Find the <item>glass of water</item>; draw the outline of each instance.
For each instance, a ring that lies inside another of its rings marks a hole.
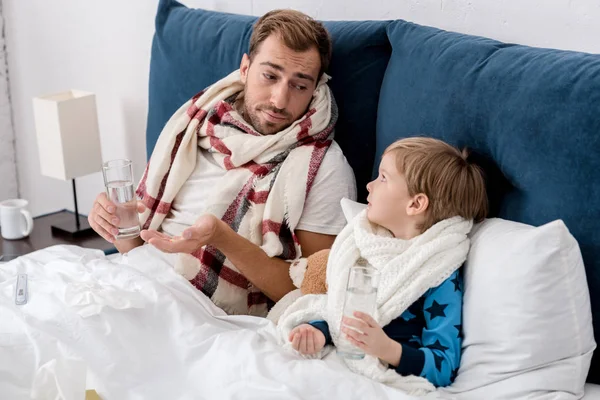
[[[134,191],[133,170],[131,161],[126,159],[118,159],[105,162],[103,165],[103,176],[108,198],[115,204],[116,208],[115,214],[119,219],[118,229],[119,233],[116,237],[117,240],[124,239],[130,239],[139,236],[140,232],[139,218],[137,211],[137,201]]]
[[[379,281],[379,271],[368,265],[365,259],[359,259],[355,265],[351,267],[348,280],[344,304],[343,315],[346,317],[354,318],[353,313],[359,311],[373,316],[376,310],[376,305],[377,289]],[[352,359],[362,359],[365,355],[363,351],[349,342],[344,333],[341,332],[341,328],[344,324],[341,321],[339,342],[337,346],[337,353],[342,357]]]

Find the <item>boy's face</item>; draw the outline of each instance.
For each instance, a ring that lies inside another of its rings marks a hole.
[[[244,111],[245,117],[257,131],[265,135],[274,134],[288,127],[306,112],[317,84],[317,80],[321,65],[320,56],[316,48],[311,48],[303,52],[296,52],[287,47],[274,33],[262,42],[252,60],[245,54],[240,65],[241,79],[245,86],[244,93]]]
[[[423,194],[410,196],[405,177],[397,171],[394,152],[390,152],[384,155],[380,164],[378,177],[366,186],[369,193],[367,217],[371,222],[379,225],[391,231],[397,238],[409,239],[420,234],[418,227],[424,219],[425,211],[428,205],[428,198]]]

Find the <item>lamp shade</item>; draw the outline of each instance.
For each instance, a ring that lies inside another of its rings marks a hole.
[[[41,170],[42,175],[63,180],[68,180],[100,171],[102,163],[95,95],[92,93],[76,90],[69,91],[40,97],[33,98],[33,107]]]

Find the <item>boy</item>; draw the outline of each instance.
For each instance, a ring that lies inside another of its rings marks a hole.
[[[298,311],[300,307],[311,308],[309,299],[301,298],[287,310],[282,318],[294,323],[305,322],[292,328],[288,337],[294,349],[305,355],[317,355],[326,344],[334,344],[340,335],[380,363],[376,367],[366,366],[366,362],[346,361],[351,369],[396,387],[414,389],[418,387],[400,378],[414,375],[427,379],[425,385],[446,386],[452,382],[460,363],[462,307],[462,287],[459,267],[464,263],[469,245],[467,236],[473,221],[480,222],[487,214],[487,201],[484,180],[480,169],[467,161],[467,154],[441,141],[430,138],[409,138],[395,142],[386,149],[382,158],[377,179],[366,185],[369,192],[367,209],[350,221],[349,226],[337,237],[331,252],[327,269],[328,299],[317,306],[312,306],[314,312]],[[383,275],[378,292],[376,318],[356,311],[351,319],[338,312],[343,306],[343,293],[336,302],[334,292],[342,292],[344,288],[343,272],[353,259],[343,255],[355,250]],[[328,312],[317,312],[318,308],[326,308]],[[395,371],[396,378],[390,376],[389,370]]]

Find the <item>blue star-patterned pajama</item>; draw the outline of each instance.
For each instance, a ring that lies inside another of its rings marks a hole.
[[[447,386],[454,380],[460,363],[461,347],[462,307],[463,290],[461,270],[459,269],[440,285],[427,291],[421,298],[414,303],[400,316],[389,323],[383,330],[389,337],[402,345],[402,353],[399,365],[395,368],[396,372],[402,375],[417,375],[427,379],[436,386]],[[324,333],[328,344],[333,344],[326,321],[312,321],[309,323]]]

